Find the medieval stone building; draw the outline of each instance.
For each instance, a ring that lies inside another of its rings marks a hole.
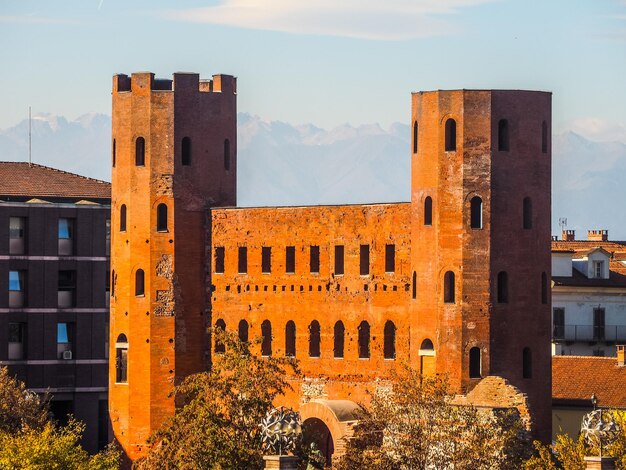
[[[144,454],[146,440],[174,410],[171,385],[188,375],[209,368],[212,349],[206,327],[212,326],[238,332],[242,339],[263,336],[258,354],[296,356],[305,375],[285,402],[328,431],[328,453],[348,429],[355,404],[366,398],[366,391],[404,360],[426,374],[446,374],[454,392],[465,394],[490,375],[526,394],[537,436],[549,440],[551,387],[550,350],[550,144],[551,94],[540,91],[466,90],[421,92],[412,94],[411,201],[406,203],[331,206],[236,208],[236,81],[232,76],[218,75],[204,82],[197,74],[175,73],[172,80],[157,80],[150,72],[113,77],[111,358],[110,373],[110,415],[115,436],[131,459]],[[497,399],[497,390],[491,390],[489,400]]]

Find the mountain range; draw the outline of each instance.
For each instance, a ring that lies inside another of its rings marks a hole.
[[[296,125],[278,121],[270,121],[241,112],[238,117],[238,201],[240,206],[335,204],[408,201],[410,197],[410,127],[396,122],[386,130],[376,123],[354,127],[347,124],[328,130],[310,124]],[[568,228],[577,230],[577,238],[585,238],[587,229],[608,229],[610,239],[626,239],[626,211],[619,201],[626,201],[626,144],[619,142],[593,141],[571,131],[553,136],[553,192],[552,197],[553,233],[560,233],[558,218],[568,218]],[[110,147],[111,121],[109,116],[91,113],[72,120],[49,114],[39,114],[32,118],[32,162],[104,180],[110,180]],[[0,160],[23,161],[28,159],[28,121],[24,120],[11,128],[0,130]]]

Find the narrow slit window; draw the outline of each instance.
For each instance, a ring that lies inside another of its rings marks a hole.
[[[166,204],[162,203],[157,206],[157,232],[168,232],[168,208]]]
[[[321,353],[321,337],[320,326],[319,321],[313,320],[309,326],[309,357],[315,358],[319,358]]]
[[[431,226],[432,224],[432,198],[429,196],[427,196],[424,201],[424,225],[427,226]]]
[[[240,321],[238,325],[238,335],[239,341],[243,343],[247,343],[249,340],[249,325],[247,321],[245,320],[240,320]]]
[[[497,303],[508,303],[508,274],[504,271],[500,271],[497,276]]]
[[[417,155],[418,149],[418,125],[417,121],[415,121],[413,127],[413,153]]]
[[[483,205],[481,197],[476,196],[471,199],[470,204],[470,227],[473,229],[482,229],[483,225],[482,216]]]
[[[396,359],[396,329],[395,324],[391,321],[386,321],[384,329],[384,359]]]
[[[127,208],[125,204],[122,204],[120,208],[119,217],[120,215],[119,224],[119,230],[120,232],[124,232],[126,231],[127,223]]]
[[[523,198],[523,229],[532,229],[533,222],[532,207],[532,201],[530,197]]]
[[[183,166],[187,166],[191,165],[191,161],[192,157],[191,152],[192,151],[191,144],[191,139],[188,137],[183,137],[181,144],[181,162]]]
[[[507,119],[501,119],[498,123],[498,151],[509,151],[509,125]]]
[[[116,165],[116,139],[113,139],[112,146],[112,167],[115,167]]]
[[[287,323],[285,329],[285,355],[289,357],[296,357],[296,327],[294,322],[290,320]]]
[[[225,248],[223,247],[215,247],[215,273],[224,273],[225,263]]]
[[[544,120],[542,123],[542,130],[541,145],[542,153],[547,153],[548,151],[548,126],[546,121]]]
[[[310,272],[313,273],[319,273],[320,269],[320,250],[319,246],[312,245],[311,247],[310,245]]]
[[[136,158],[135,162],[136,166],[144,166],[145,164],[145,139],[142,137],[138,137],[135,142],[136,152],[135,158]]]
[[[271,273],[271,247],[262,247],[262,273],[267,273],[265,274]]]
[[[335,248],[335,265],[334,267],[335,275],[344,275],[344,245],[336,245]]]
[[[137,269],[135,275],[135,296],[144,296],[145,292],[144,285],[144,271],[141,269]]]
[[[445,126],[445,151],[456,151],[456,142],[457,138],[456,133],[456,121],[451,118],[446,121]]]
[[[395,273],[395,244],[386,244],[385,249],[385,273]]]
[[[261,334],[262,338],[261,349],[262,356],[272,356],[272,329],[271,324],[269,320],[264,320],[261,325]]]
[[[116,374],[116,383],[128,383],[128,342],[127,338],[125,334],[120,334],[117,338],[115,346],[116,348],[116,358],[115,362]]]
[[[412,277],[412,299],[416,299],[417,289],[417,275],[415,271],[414,270]]]
[[[227,172],[228,171],[230,170],[231,162],[230,140],[225,138],[224,143],[224,168]]]
[[[295,273],[295,247],[293,246],[287,246],[286,249],[286,254],[285,267],[286,273],[292,274]]]
[[[334,326],[334,346],[333,350],[334,358],[343,358],[344,356],[345,333],[345,329],[344,325],[342,321],[337,321]]]
[[[224,319],[218,319],[215,324],[215,336],[214,349],[215,353],[221,354],[225,352],[225,345],[223,336],[224,336],[226,329],[226,325]]]
[[[360,275],[364,276],[369,275],[370,271],[370,260],[369,245],[360,245]]]
[[[447,271],[444,276],[444,303],[455,303],[455,274],[451,271]]]
[[[528,379],[532,378],[532,353],[530,347],[526,347],[523,349],[522,358],[523,363],[522,368],[523,378]]]
[[[368,321],[362,321],[358,327],[358,351],[360,359],[366,359],[370,358],[370,327]]]
[[[469,352],[469,374],[470,378],[481,378],[482,371],[481,370],[481,352],[479,347],[472,347]]]
[[[247,247],[238,247],[238,273],[241,274],[246,274],[247,272]]]

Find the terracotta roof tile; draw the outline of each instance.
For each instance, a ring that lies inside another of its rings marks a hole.
[[[616,357],[572,356],[552,356],[552,398],[554,404],[590,406],[590,396],[595,393],[600,407],[626,408],[626,367],[618,367]]]
[[[37,198],[42,199],[50,198],[59,199],[111,199],[111,184],[107,182],[90,178],[67,172],[36,164],[30,165],[26,162],[0,162],[0,199],[8,199],[17,200]]]

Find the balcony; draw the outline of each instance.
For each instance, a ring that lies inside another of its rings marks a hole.
[[[595,342],[605,342],[622,343],[626,342],[626,325],[555,325],[553,327],[552,338],[553,342],[558,342],[569,341],[574,342],[578,341]]]

